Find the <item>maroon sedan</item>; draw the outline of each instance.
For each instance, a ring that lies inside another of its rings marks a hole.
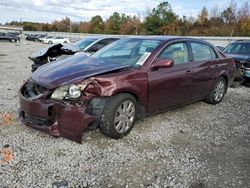
[[[200,40],[185,38],[151,37],[135,37],[131,38],[125,38],[113,43],[94,54],[91,58],[80,53],[61,61],[42,66],[32,74],[31,78],[22,86],[19,93],[20,103],[20,116],[24,124],[51,134],[57,137],[61,136],[73,140],[80,142],[84,131],[87,128],[93,129],[99,127],[102,132],[106,135],[113,138],[120,138],[129,133],[137,119],[142,119],[147,116],[198,101],[203,100],[209,103],[214,104],[221,102],[235,75],[235,64],[233,60],[224,56],[217,48],[206,42]]]

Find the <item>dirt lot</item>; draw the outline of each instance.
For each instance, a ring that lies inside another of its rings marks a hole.
[[[31,61],[27,58],[32,52],[44,46],[43,44],[25,41],[16,44],[0,42],[0,123],[0,149],[8,144],[14,158],[0,164],[0,188],[6,187],[10,188],[15,187],[19,188],[34,187],[59,187],[68,184],[66,187],[150,187],[154,188],[165,187],[250,187],[250,89],[245,87],[230,88],[222,103],[215,106],[200,102],[148,118],[141,122],[137,122],[131,133],[127,136],[119,140],[112,140],[102,135],[99,130],[85,133],[82,145],[62,138],[55,138],[20,124],[17,117],[18,103],[17,92],[23,81],[30,76],[30,69]],[[3,120],[9,112],[11,125],[7,125]],[[11,121],[12,114],[15,118]]]

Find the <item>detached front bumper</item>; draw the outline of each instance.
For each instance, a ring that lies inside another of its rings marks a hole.
[[[81,143],[82,136],[84,131],[90,123],[96,119],[95,116],[90,115],[86,113],[86,107],[81,107],[72,105],[68,105],[61,102],[52,101],[46,100],[42,97],[38,99],[32,100],[25,98],[19,90],[19,100],[20,106],[19,115],[23,123],[26,125],[42,131],[50,134],[56,137],[62,137]]]

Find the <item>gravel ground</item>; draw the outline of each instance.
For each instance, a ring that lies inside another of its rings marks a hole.
[[[16,44],[0,42],[0,116],[7,112],[14,115],[13,125],[4,125],[0,119],[0,149],[7,145],[13,152],[14,159],[7,163],[0,164],[0,188],[6,187],[11,188],[42,187],[120,187],[124,188],[139,187],[159,188],[164,187],[188,187],[192,188],[215,187],[250,187],[250,100],[249,96],[250,89],[245,87],[230,88],[222,103],[215,106],[200,102],[151,117],[136,123],[134,128],[129,135],[119,140],[112,140],[102,135],[99,130],[86,132],[83,138],[83,145],[62,138],[58,139],[20,124],[17,117],[18,101],[17,92],[23,81],[30,76],[30,69],[31,61],[27,58],[32,52],[46,45],[26,41],[22,41]]]

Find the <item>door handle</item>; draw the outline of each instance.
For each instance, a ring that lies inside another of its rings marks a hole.
[[[191,73],[191,70],[187,70],[186,73]]]

